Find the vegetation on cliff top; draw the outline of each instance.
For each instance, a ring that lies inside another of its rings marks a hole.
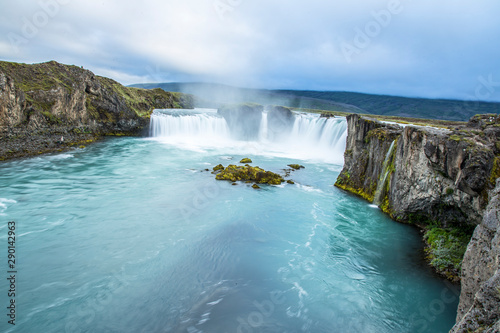
[[[94,112],[106,112],[95,104],[95,100],[104,98],[104,96],[99,96],[97,92],[92,89],[97,86],[92,86],[91,82],[83,82],[89,78],[96,79],[95,84],[100,85],[112,99],[119,99],[139,117],[149,117],[154,108],[162,108],[168,103],[177,108],[190,108],[193,104],[193,97],[182,93],[172,93],[159,89],[150,90],[137,88],[126,87],[111,79],[95,75],[82,67],[61,64],[54,61],[36,64],[25,64],[0,61],[0,71],[14,80],[16,86],[24,92],[28,103],[32,104],[35,108],[43,110],[47,117],[51,107],[43,97],[43,92],[53,91],[62,88],[70,95],[81,86],[87,84],[84,88],[87,95],[87,107],[93,112],[97,119],[111,118],[106,115],[98,117]]]
[[[140,135],[149,122],[149,116],[155,108],[191,108],[193,104],[193,96],[179,93],[171,93],[158,89],[150,90],[126,87],[111,79],[95,75],[90,71],[77,66],[60,64],[54,61],[37,64],[25,64],[0,61],[0,137],[3,143],[0,147],[0,160],[23,157],[64,150],[81,141],[94,140],[103,135]],[[60,140],[63,135],[64,141]]]
[[[411,124],[419,126],[427,126],[450,129],[453,129],[458,126],[462,126],[468,123],[464,121],[448,120],[431,119],[423,118],[417,118],[397,116],[379,115],[363,113],[359,113],[359,115],[375,119],[384,122],[392,122],[400,124],[405,125]],[[313,113],[321,114],[325,116],[329,115],[333,116],[337,116],[346,117],[353,112],[332,111],[328,111],[316,109],[311,109],[295,108],[294,111]]]

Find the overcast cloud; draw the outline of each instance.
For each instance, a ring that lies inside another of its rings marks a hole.
[[[196,81],[217,82],[246,87],[321,90],[341,90],[398,95],[500,101],[500,4],[498,0],[472,1],[360,0],[354,2],[317,0],[304,1],[214,0],[152,0],[134,1],[29,0],[23,1],[3,1],[0,5],[0,60],[31,63],[53,60],[68,64],[82,65],[100,75],[111,77],[124,84],[153,82]]]

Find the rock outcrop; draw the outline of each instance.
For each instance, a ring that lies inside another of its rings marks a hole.
[[[488,121],[484,128],[473,127],[473,123],[452,129],[415,126],[402,127],[397,125],[384,123],[357,115],[347,116],[348,134],[345,156],[345,165],[335,185],[357,194],[372,202],[378,187],[382,191],[381,208],[397,221],[419,224],[437,224],[443,227],[456,227],[473,228],[481,222],[484,210],[488,201],[488,190],[493,189],[493,182],[498,172],[496,167],[500,153],[497,139],[500,135],[500,129],[496,125],[500,122],[500,118],[487,116]],[[383,187],[379,186],[384,177],[386,181]],[[388,154],[390,148],[394,143],[394,150]],[[387,159],[386,170],[381,169]]]
[[[500,332],[500,276],[499,272],[500,242],[499,226],[500,208],[500,168],[500,115],[479,115],[472,118],[468,124],[452,128],[439,128],[416,126],[403,127],[356,115],[351,115],[347,117],[348,133],[344,167],[335,185],[371,201],[380,196],[379,207],[397,221],[415,224],[425,228],[436,228],[459,230],[475,230],[463,258],[461,277],[462,290],[456,325],[451,332]]]
[[[281,106],[268,106],[264,109],[267,111],[268,132],[267,135],[270,140],[275,141],[282,139],[288,136],[292,130],[294,124],[295,118],[292,112],[289,108]]]
[[[279,185],[285,181],[281,175],[268,171],[262,169],[257,166],[254,167],[247,164],[244,166],[228,165],[225,169],[221,164],[213,168],[217,180],[227,180],[233,182],[239,181],[243,181],[254,182],[260,184]]]
[[[65,65],[52,61],[51,62],[31,65],[4,62],[0,62],[0,139],[3,143],[0,147],[0,160],[43,153],[67,148],[72,145],[93,141],[98,137],[104,135],[137,135],[142,133],[149,123],[149,115],[156,108],[192,107],[192,96],[176,93],[169,93],[160,89],[148,90],[125,87],[113,80],[95,75],[91,72],[80,67]]]
[[[483,220],[475,230],[464,257],[462,268],[462,280],[460,300],[457,317],[457,323],[451,332],[456,333],[476,332],[489,333],[500,332],[500,212],[500,180],[498,180],[496,188],[491,193],[492,197],[486,209]]]
[[[218,113],[224,117],[226,121],[233,138],[239,140],[255,140],[258,138],[259,134],[262,117],[263,106],[258,104],[246,103],[248,104],[227,105],[218,109]]]

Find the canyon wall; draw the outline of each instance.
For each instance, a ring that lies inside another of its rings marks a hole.
[[[458,127],[442,128],[423,126],[400,126],[357,115],[351,115],[346,118],[349,124],[344,167],[336,182],[336,186],[360,196],[371,202],[375,199],[382,210],[398,221],[417,225],[427,229],[436,227],[464,231],[476,229],[468,246],[462,263],[461,276],[462,291],[456,325],[452,332],[465,332],[469,329],[490,328],[498,324],[499,314],[500,287],[498,274],[499,264],[498,204],[500,200],[495,183],[500,174],[500,118],[496,115],[482,115],[473,117],[468,123]]]
[[[80,67],[64,65],[53,61],[46,63],[30,65],[5,62],[0,62],[0,142],[0,160],[31,155],[64,149],[74,145],[92,141],[103,135],[140,135],[149,123],[149,116],[154,108],[192,108],[193,96],[177,93],[170,93],[159,89],[149,90],[125,87],[113,80],[98,76],[91,72]]]

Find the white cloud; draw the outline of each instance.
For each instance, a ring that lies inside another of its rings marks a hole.
[[[125,83],[135,80],[207,80],[265,87],[340,89],[391,93],[395,86],[400,93],[411,95],[417,94],[448,97],[461,97],[464,91],[474,90],[478,76],[491,74],[499,82],[498,62],[500,51],[496,41],[500,33],[500,23],[495,16],[500,12],[500,4],[494,0],[478,2],[444,0],[439,2],[400,0],[363,0],[351,3],[336,1],[326,2],[322,0],[301,1],[197,0],[175,1],[146,0],[141,2],[110,0],[40,0],[40,2],[11,2],[3,4],[0,18],[0,58],[23,61],[43,61],[53,59],[94,68]],[[40,3],[60,3],[60,6],[34,36],[15,53],[6,36],[11,32],[22,34],[24,25],[44,10]],[[349,60],[341,47],[346,44],[352,45],[356,51]],[[500,86],[490,97],[500,101]],[[215,4],[226,4],[217,10]]]

